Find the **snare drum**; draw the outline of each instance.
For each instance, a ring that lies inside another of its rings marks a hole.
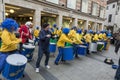
[[[97,42],[97,49],[98,51],[102,51],[104,47],[104,42]]]
[[[89,51],[92,52],[97,52],[97,43],[93,42],[95,43],[91,42],[93,43],[90,43],[89,47]]]
[[[49,49],[51,53],[55,53],[56,51],[56,43],[50,43]]]
[[[64,47],[63,50],[63,60],[73,60],[73,47]]]
[[[33,54],[35,47],[35,46],[29,43],[27,44],[23,44],[23,48],[21,53],[25,56],[27,57],[28,61],[32,60]]]
[[[78,48],[77,52],[80,56],[81,55],[85,56],[87,52],[87,46],[79,45]]]
[[[9,55],[6,59],[6,64],[4,69],[2,73],[3,77],[7,79],[8,80],[16,80],[22,77],[27,61],[27,58],[20,54],[11,54],[13,55]]]

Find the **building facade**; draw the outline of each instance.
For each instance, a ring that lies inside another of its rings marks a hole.
[[[105,18],[106,16],[105,27],[106,25],[109,30],[110,28],[112,32],[114,32],[119,29],[117,28],[120,28],[120,22],[119,24],[120,16],[120,9],[119,11],[120,6],[119,3],[120,5],[119,0],[108,0],[107,3],[106,11],[106,15]]]
[[[51,28],[53,24],[57,24],[60,27],[68,27],[77,26],[82,29],[91,29],[96,31],[101,30],[104,28],[105,12],[106,4],[106,0],[0,0],[0,21],[3,21],[6,17],[10,17],[16,19],[20,24],[24,23],[24,22],[29,20],[33,21],[34,25],[41,25],[46,22],[48,22],[51,26]]]

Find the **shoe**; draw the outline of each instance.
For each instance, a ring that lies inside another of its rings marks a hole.
[[[36,68],[35,72],[36,70],[36,73],[39,73],[39,68]]]
[[[59,65],[58,62],[53,63],[56,65]]]
[[[48,65],[44,66],[48,69],[50,69],[50,66]]]

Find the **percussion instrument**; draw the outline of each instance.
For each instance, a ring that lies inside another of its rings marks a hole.
[[[77,52],[80,56],[81,55],[85,56],[87,52],[87,46],[79,45],[78,48]]]
[[[56,43],[50,43],[49,49],[51,53],[55,53],[56,49]]]
[[[89,44],[89,52],[97,52],[97,43],[93,42]]]
[[[23,44],[23,48],[21,53],[25,56],[27,57],[28,61],[32,60],[33,54],[35,47],[33,44],[27,43],[28,44]]]
[[[64,47],[63,50],[63,60],[73,60],[73,47],[69,46],[70,47]]]
[[[102,51],[104,47],[104,42],[97,42],[97,49],[98,51]]]
[[[11,54],[13,55],[9,55],[6,59],[6,62],[4,70],[2,72],[3,77],[7,79],[8,80],[16,80],[22,77],[23,75],[24,70],[27,62],[27,58],[24,56],[20,54]]]

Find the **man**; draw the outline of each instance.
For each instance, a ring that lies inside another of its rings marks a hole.
[[[49,31],[49,27],[50,25],[46,23],[44,24],[43,24],[41,32],[40,30],[39,39],[39,45],[38,58],[36,64],[36,72],[39,72],[40,63],[43,56],[43,54],[44,52],[46,57],[45,62],[45,67],[49,69],[51,67],[48,65],[50,52],[49,51],[49,43],[51,35],[51,33]]]
[[[116,41],[117,39],[115,46],[115,52],[117,55],[120,47],[120,31],[119,29],[117,36],[116,37]],[[118,64],[119,66],[116,72],[115,79],[116,80],[120,80],[120,57],[119,60]]]
[[[37,43],[39,39],[39,30],[40,32],[39,27],[38,25],[34,31],[34,35],[35,39],[34,41],[34,45],[36,45],[36,41]]]

